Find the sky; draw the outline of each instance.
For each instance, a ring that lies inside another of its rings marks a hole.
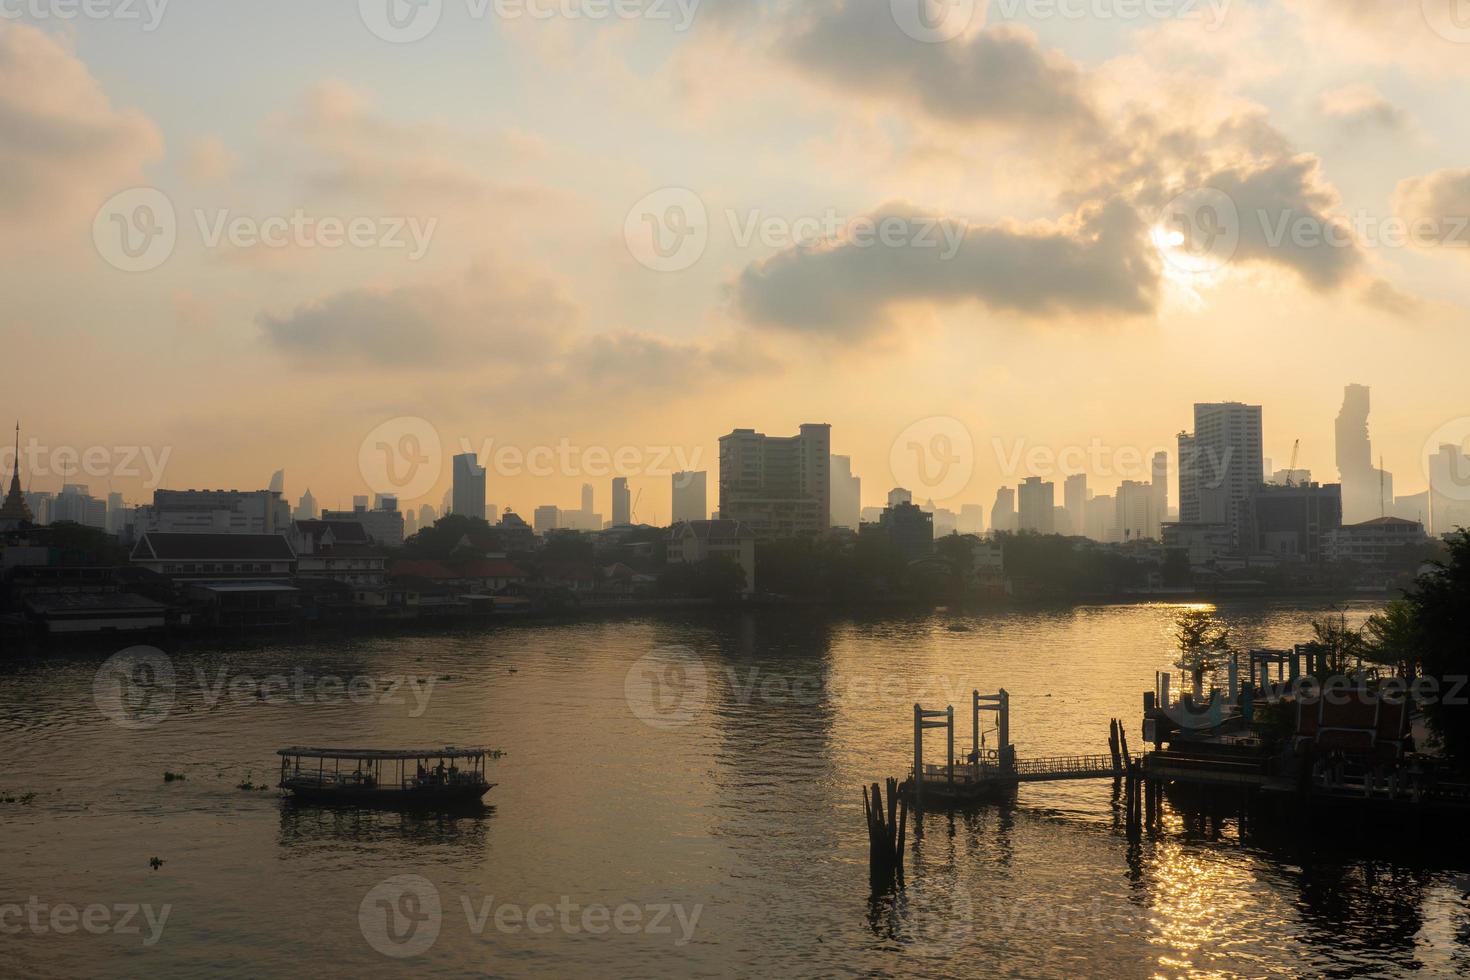
[[[1264,406],[1265,454],[1284,468],[1300,439],[1299,466],[1335,481],[1332,428],[1346,383],[1373,387],[1372,438],[1401,495],[1424,490],[1426,450],[1470,437],[1470,129],[1463,120],[1470,61],[1470,4],[1460,0],[767,0],[0,0],[0,418],[21,420],[24,481],[38,491],[77,481],[145,503],[155,486],[257,489],[285,468],[287,493],[335,507],[371,491],[438,506],[450,482],[449,456],[475,450],[489,465],[489,501],[525,513],[544,503],[574,508],[587,481],[606,516],[612,475],[630,476],[640,521],[666,522],[672,471],[717,468],[717,437],[739,426],[787,436],[805,421],[832,424],[834,452],[851,455],[869,505],[900,484],[945,506],[992,502],[997,486],[1085,469],[1098,493],[1149,474],[1144,460],[1190,426],[1195,401],[1241,401]]]

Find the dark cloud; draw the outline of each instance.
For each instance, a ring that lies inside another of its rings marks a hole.
[[[978,302],[991,309],[1028,315],[1073,314],[1120,316],[1147,314],[1154,308],[1159,280],[1158,263],[1139,215],[1130,205],[1119,201],[1086,210],[1065,228],[1038,230],[1009,226],[969,227],[901,205],[887,205],[871,216],[874,227],[895,221],[910,232],[910,243],[891,245],[872,239],[790,249],[748,267],[733,287],[737,311],[752,323],[819,333],[866,333],[885,325],[891,305],[915,301],[938,303]],[[943,232],[927,231],[931,226],[946,230],[957,247],[951,251]],[[932,246],[911,243],[925,234],[938,242]]]
[[[1032,32],[1009,24],[991,27],[942,43],[926,43],[907,36],[899,27],[888,2],[815,3],[797,23],[795,34],[782,44],[781,51],[806,74],[855,94],[909,102],[933,117],[955,123],[998,122],[1067,132],[1095,127],[1098,119],[1087,94],[1081,72],[1065,58],[1043,52]]]

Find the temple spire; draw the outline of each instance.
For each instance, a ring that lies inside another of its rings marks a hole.
[[[15,452],[11,479],[8,492],[0,509],[0,526],[10,526],[33,522],[33,516],[23,494],[19,477],[19,442],[20,424],[17,420],[15,431]]]

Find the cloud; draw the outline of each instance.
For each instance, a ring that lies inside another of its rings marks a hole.
[[[1060,55],[1043,52],[1031,31],[1009,24],[973,31],[946,43],[926,43],[910,37],[899,28],[889,3],[852,0],[835,5],[818,3],[794,23],[780,49],[787,59],[805,74],[840,89],[867,97],[907,103],[939,120],[960,124],[999,123],[1068,133],[1091,129],[1098,122],[1079,69]]]
[[[32,27],[0,21],[0,173],[0,243],[31,243],[36,235],[47,238],[85,232],[99,206],[112,194],[140,182],[143,166],[161,157],[164,143],[151,120],[136,110],[115,108],[86,66],[57,39]]]
[[[577,320],[577,310],[551,283],[498,264],[484,263],[457,279],[385,289],[363,288],[344,291],[302,305],[287,313],[262,312],[256,319],[268,341],[304,370],[329,371],[349,367],[414,368],[473,368],[496,364],[532,361],[557,351]]]
[[[232,176],[238,163],[237,157],[227,146],[222,139],[216,136],[209,136],[198,139],[192,144],[182,169],[187,179],[196,184],[205,185],[223,182]]]
[[[1362,65],[1393,65],[1419,75],[1462,74],[1470,70],[1470,57],[1466,57],[1466,43],[1470,41],[1470,25],[1465,22],[1462,0],[1283,0],[1286,7],[1298,16],[1304,36],[1314,51],[1327,51]]]
[[[1395,190],[1394,209],[1397,215],[1409,223],[1409,239],[1419,247],[1456,249],[1470,257],[1470,169],[1464,170],[1442,170],[1402,181]]]
[[[903,204],[889,204],[870,216],[874,227],[890,226],[903,229],[892,246],[874,238],[791,248],[746,268],[734,285],[734,307],[750,323],[821,334],[869,334],[887,325],[893,305],[915,302],[949,304],[973,301],[993,310],[1028,315],[1087,314],[1114,318],[1146,314],[1154,310],[1159,279],[1157,257],[1149,248],[1143,222],[1130,205],[1117,201],[1084,210],[1055,225],[1024,227],[1009,224],[969,227],[953,219],[928,214]],[[946,248],[945,231],[958,232],[955,249]],[[916,244],[921,236],[938,240],[933,246]]]
[[[1352,129],[1380,128],[1392,131],[1400,131],[1407,127],[1410,115],[1389,101],[1371,85],[1355,84],[1323,93],[1319,101],[1320,110],[1330,118]]]

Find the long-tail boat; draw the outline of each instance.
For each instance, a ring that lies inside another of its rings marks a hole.
[[[501,753],[483,748],[454,748],[415,750],[344,749],[294,747],[277,751],[282,760],[279,786],[300,802],[386,809],[446,809],[476,806],[494,785],[486,780],[486,762]]]

